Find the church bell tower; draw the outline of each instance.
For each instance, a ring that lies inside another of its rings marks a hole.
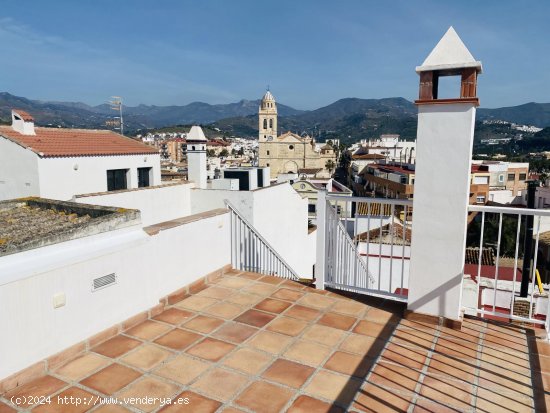
[[[267,90],[261,101],[259,109],[259,142],[264,142],[273,141],[277,136],[277,108],[275,99],[269,90]]]

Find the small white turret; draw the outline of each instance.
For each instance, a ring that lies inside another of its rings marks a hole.
[[[24,135],[36,135],[34,128],[34,120],[32,116],[28,113],[22,110],[16,109],[12,109],[12,126],[13,130],[18,132]]]

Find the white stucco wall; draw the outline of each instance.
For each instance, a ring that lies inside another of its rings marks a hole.
[[[116,169],[129,169],[127,188],[138,188],[137,168],[146,167],[152,167],[152,175],[150,179],[150,186],[161,184],[160,169],[160,154],[145,154],[143,155],[105,156],[38,158],[38,170],[40,186],[40,197],[62,200],[70,200],[74,195],[107,191],[107,170]]]
[[[2,305],[0,323],[7,332],[0,341],[0,354],[5,356],[0,364],[0,379],[4,378],[157,304],[159,299],[205,275],[230,263],[229,214],[223,214],[167,229],[153,236],[147,235],[139,225],[125,229],[65,242],[0,258],[0,301]],[[92,279],[111,273],[116,273],[117,283],[96,292],[91,291]],[[66,306],[53,309],[53,296],[58,293],[66,293]]]
[[[5,138],[0,136],[0,201],[4,200],[30,196],[38,196],[40,192],[38,174],[38,158],[35,153]]]
[[[110,206],[131,209],[140,209],[142,222],[145,226],[182,217],[187,216],[191,214],[191,198],[190,193],[195,184],[193,183],[180,183],[178,184],[167,184],[162,186],[143,188],[133,190],[109,192],[87,196],[77,197],[73,198],[74,202],[96,205]]]

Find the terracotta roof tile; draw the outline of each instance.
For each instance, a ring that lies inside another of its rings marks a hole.
[[[34,120],[34,118],[27,112],[22,110],[16,109],[11,110],[21,117],[24,121],[33,122]]]
[[[108,130],[94,130],[53,128],[35,127],[35,135],[23,135],[13,130],[11,126],[0,126],[0,135],[26,148],[30,149],[42,157],[63,157],[86,156],[126,155],[143,154],[158,154],[158,149],[141,143]]]

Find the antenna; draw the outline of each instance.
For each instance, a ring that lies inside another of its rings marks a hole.
[[[122,134],[123,136],[124,129],[124,125],[122,111],[123,105],[122,101],[122,97],[118,96],[111,96],[111,100],[107,103],[111,106],[111,109],[119,112],[119,116],[115,116],[114,118],[119,120],[119,128],[115,127],[115,129],[120,129],[121,136]],[[107,124],[116,125],[116,122],[107,122]]]

